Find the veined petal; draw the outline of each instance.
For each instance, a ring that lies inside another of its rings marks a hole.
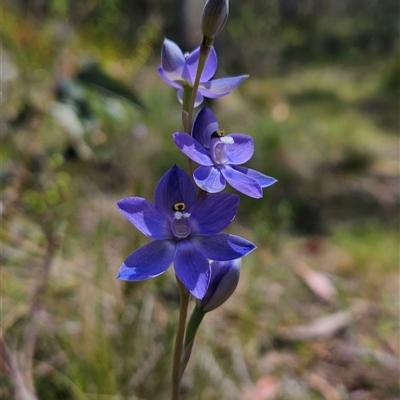
[[[197,197],[195,185],[185,171],[176,165],[166,172],[160,180],[155,190],[155,206],[166,215],[172,215],[175,203],[185,203],[186,209],[189,210],[195,202]]]
[[[177,44],[170,40],[165,39],[162,47],[161,60],[161,65],[165,75],[169,80],[174,81],[179,80],[183,80],[183,71],[185,64],[185,59],[181,50]]]
[[[193,176],[197,186],[202,189],[210,193],[216,193],[221,191],[225,188],[226,184],[225,180],[218,168],[211,166],[199,166],[194,172]]]
[[[175,252],[175,241],[163,240],[161,241],[153,241],[141,247],[132,253],[124,262],[121,266],[117,278],[122,280],[135,281],[139,281],[155,277],[163,273],[171,264],[173,260]]]
[[[197,141],[207,149],[211,148],[210,147],[210,143],[212,134],[219,129],[218,122],[213,112],[208,108],[204,107],[197,114],[193,124],[192,135]]]
[[[240,192],[254,198],[260,198],[263,196],[262,189],[260,185],[257,180],[239,171],[228,165],[220,166],[221,173],[229,184],[234,188]]]
[[[162,66],[159,66],[158,68],[158,72],[160,76],[164,81],[165,82],[171,86],[175,88],[180,89],[182,88],[182,84],[178,83],[179,81],[176,82],[169,79],[162,68]]]
[[[202,251],[207,258],[218,261],[227,261],[236,259],[245,256],[257,247],[251,242],[238,236],[234,235],[220,233],[218,234],[207,236],[197,236],[192,239],[193,244],[200,250]]]
[[[210,266],[207,259],[193,244],[190,239],[177,242],[177,246],[174,261],[174,266],[176,274],[185,286],[196,298],[201,299],[203,298],[208,288],[210,277]]]
[[[131,197],[122,199],[117,202],[118,209],[133,225],[145,235],[154,239],[166,239],[172,237],[169,221],[164,215],[160,213],[154,205],[146,199],[138,197]]]
[[[197,91],[196,96],[194,107],[196,107],[201,104],[204,100],[204,99],[203,95],[199,92],[198,93]],[[177,93],[177,96],[180,103],[183,104],[183,97],[184,89],[179,89]]]
[[[226,146],[227,164],[232,164],[236,165],[238,164],[242,164],[248,161],[252,156],[254,152],[254,144],[253,140],[251,136],[237,133],[226,135],[226,137],[232,138],[234,143]]]
[[[204,97],[211,98],[218,98],[224,96],[228,94],[239,86],[244,80],[248,78],[249,74],[236,77],[230,77],[218,79],[211,80],[207,82],[203,82],[199,85],[199,89],[200,93],[202,93]]]
[[[196,204],[191,211],[192,231],[194,234],[203,235],[215,234],[220,232],[224,229],[232,222],[236,215],[239,205],[240,199],[238,195],[223,193],[219,193],[217,194],[211,194],[197,200]]]
[[[260,185],[263,188],[267,187],[273,184],[278,181],[275,178],[268,176],[252,169],[251,169],[244,167],[234,166],[232,168],[256,180]]]
[[[196,76],[199,57],[200,48],[198,47],[193,51],[192,51],[186,59],[186,63],[183,72],[183,76],[188,83],[193,86]],[[217,69],[218,64],[215,50],[212,48],[204,67],[202,74],[200,78],[200,82],[206,82],[210,80],[214,75]]]
[[[206,165],[210,166],[213,165],[213,162],[207,151],[205,150],[203,146],[194,139],[187,133],[183,132],[175,132],[172,136],[175,143],[181,151],[191,159],[197,163],[202,165]]]

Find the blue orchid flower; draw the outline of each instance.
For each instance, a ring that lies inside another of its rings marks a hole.
[[[133,281],[139,281],[155,277],[163,273],[173,262],[176,275],[192,294],[198,299],[202,299],[206,293],[210,281],[211,271],[209,260],[225,261],[237,259],[247,254],[256,248],[254,244],[238,236],[220,232],[230,224],[236,215],[239,204],[239,196],[232,194],[223,193],[198,197],[195,186],[186,172],[175,165],[161,179],[156,187],[154,204],[143,198],[137,197],[129,197],[118,201],[118,207],[122,214],[141,232],[154,240],[136,250],[124,261],[119,270],[118,279]]]
[[[177,95],[180,102],[183,103],[183,94],[185,87],[193,87],[195,79],[199,57],[199,46],[186,57],[186,58],[177,44],[170,40],[165,39],[162,47],[161,60],[161,64],[158,68],[158,72],[161,78],[168,84],[178,90]],[[201,104],[205,97],[210,98],[219,98],[228,94],[239,86],[249,75],[245,75],[216,79],[212,79],[217,69],[217,56],[213,47],[205,64],[200,80],[198,91],[196,94],[195,107]]]
[[[238,166],[250,160],[254,152],[254,144],[251,136],[239,133],[226,134],[219,130],[218,121],[210,109],[205,107],[198,112],[190,135],[184,132],[177,132],[173,134],[173,140],[180,150],[191,159],[201,165],[194,172],[194,180],[200,188],[210,193],[221,192],[225,187],[227,182],[235,189],[253,198],[261,198],[263,194],[262,189],[275,183],[276,179],[249,168]]]

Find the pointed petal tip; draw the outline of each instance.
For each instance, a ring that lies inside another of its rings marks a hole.
[[[242,82],[250,76],[247,75],[243,75],[239,76],[220,78],[214,79],[207,82],[201,82],[199,86],[199,91],[204,97],[213,98],[219,98],[224,96],[228,94],[240,86]]]
[[[269,187],[278,182],[278,180],[274,178],[270,177],[270,181],[264,184],[261,184],[262,189],[263,188],[265,188]]]
[[[126,199],[127,198],[122,198],[124,199],[121,199],[116,202],[117,208],[120,212],[123,212],[123,204],[125,203]]]
[[[248,252],[243,255],[243,257],[247,256],[249,254],[254,251],[258,248],[255,244],[249,241],[248,240],[249,246]]]
[[[203,287],[199,288],[196,287],[194,290],[190,290],[189,288],[189,291],[193,297],[194,297],[197,299],[202,300],[206,294],[207,292],[207,287]]]
[[[179,46],[173,41],[167,38],[164,38],[163,45],[164,46],[172,46],[176,47],[175,46],[179,48]]]
[[[119,269],[116,279],[121,280],[128,281],[132,280],[131,281],[134,279],[129,279],[131,278],[126,275],[126,272],[129,267],[124,263],[122,263]]]

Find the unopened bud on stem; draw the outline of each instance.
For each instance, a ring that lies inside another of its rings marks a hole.
[[[228,17],[229,11],[229,0],[207,0],[203,10],[201,25],[203,34],[207,39],[213,39],[220,33],[224,26]]]
[[[205,296],[202,300],[196,300],[196,306],[204,312],[208,312],[213,310],[223,304],[234,292],[238,284],[241,266],[241,259],[226,261],[212,261],[210,265],[211,267],[211,275],[209,287]]]

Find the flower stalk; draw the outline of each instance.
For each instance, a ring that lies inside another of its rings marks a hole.
[[[195,338],[198,329],[206,313],[200,308],[196,306],[193,311],[189,320],[186,331],[185,337],[183,358],[182,358],[180,370],[180,376],[182,377],[183,374],[190,358]]]
[[[229,0],[207,0],[203,12],[201,25],[203,36],[201,44],[186,56],[176,43],[168,39],[164,40],[161,53],[161,63],[158,67],[159,76],[177,91],[177,97],[182,106],[182,132],[175,132],[172,136],[177,147],[188,157],[188,174],[176,165],[169,169],[160,180],[154,192],[154,203],[138,196],[118,200],[118,209],[137,229],[152,240],[129,255],[119,269],[118,280],[140,281],[161,275],[173,264],[180,295],[180,312],[173,356],[171,400],[179,400],[180,381],[190,358],[196,334],[205,314],[219,307],[232,295],[238,283],[242,258],[256,248],[254,244],[238,236],[221,232],[234,220],[239,204],[239,195],[221,192],[228,182],[236,190],[254,198],[262,198],[262,189],[273,184],[276,180],[250,168],[239,166],[253,157],[254,143],[250,136],[239,133],[226,134],[219,128],[217,119],[211,111],[205,107],[195,115],[195,109],[207,98],[216,99],[227,95],[237,88],[249,75],[242,75],[234,77],[214,78],[218,65],[218,59],[213,45],[215,37],[223,30],[229,13]],[[187,324],[187,318],[190,295],[196,299],[196,305]],[[198,168],[194,170],[194,163],[199,164]]]
[[[196,94],[199,88],[200,78],[202,73],[208,57],[212,49],[213,39],[208,40],[204,37],[202,42],[200,46],[199,59],[197,68],[196,75],[192,90],[188,111],[188,117],[187,126],[185,127],[185,131],[190,134],[192,128],[194,108],[196,98]]]
[[[197,67],[195,80],[193,86],[194,87],[186,87],[184,90],[183,99],[182,116],[183,126],[186,133],[191,134],[192,129],[194,109],[197,91],[198,91],[200,80],[200,78],[206,62],[211,50],[213,40],[211,40],[211,45],[206,44],[206,38],[204,38],[200,46],[200,50],[199,59]],[[188,175],[193,176],[194,167],[193,166],[193,162],[188,156]]]
[[[175,341],[173,362],[172,375],[172,387],[171,400],[179,400],[179,394],[180,380],[181,376],[180,372],[182,356],[186,322],[190,295],[189,292],[179,279],[176,277],[177,282],[180,293],[180,306],[179,319],[176,337]]]

